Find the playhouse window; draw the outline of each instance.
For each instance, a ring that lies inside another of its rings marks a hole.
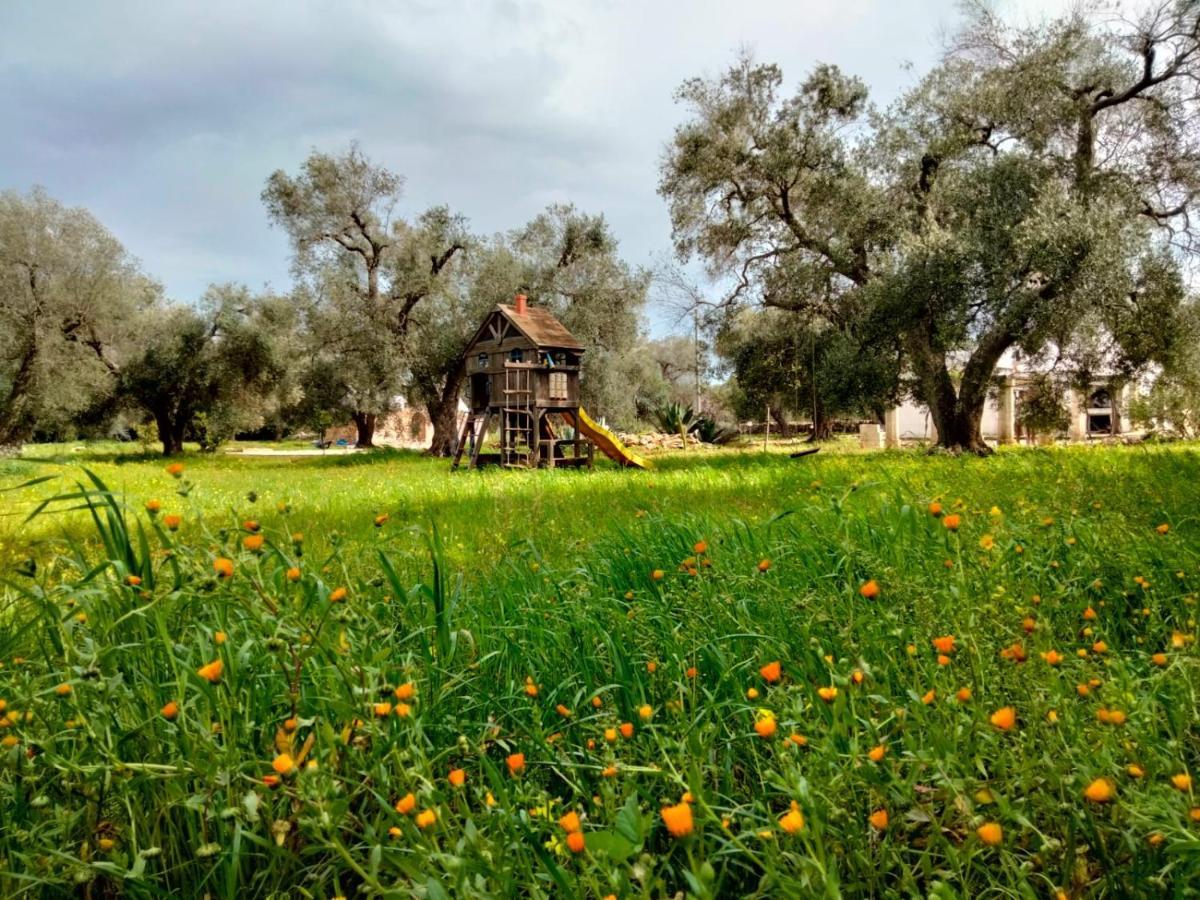
[[[524,362],[524,351],[519,348],[512,350],[509,355],[509,361],[516,363]]]
[[[567,374],[564,372],[553,372],[549,374],[549,395],[550,399],[559,399],[564,400],[568,398]]]
[[[477,358],[477,367],[481,370],[487,370],[489,363],[489,357],[487,353],[480,353]]]

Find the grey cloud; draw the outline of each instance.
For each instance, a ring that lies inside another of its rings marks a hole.
[[[953,21],[954,0],[772,0],[677,2],[514,0],[442,2],[155,2],[128,0],[101,3],[5,0],[0,9],[0,188],[41,184],[62,200],[90,207],[178,298],[195,299],[210,281],[288,284],[287,243],[268,224],[258,198],[264,179],[275,168],[293,169],[312,147],[336,149],[357,138],[372,157],[407,176],[407,212],[446,201],[487,232],[516,227],[550,201],[566,200],[607,214],[629,259],[640,264],[669,249],[669,223],[655,190],[660,152],[680,114],[670,99],[675,86],[687,75],[719,71],[741,45],[755,46],[761,58],[778,60],[793,80],[820,58],[865,75],[881,97],[893,96],[912,78],[901,70],[906,59],[921,69],[933,59],[937,24]],[[1021,0],[1020,9],[1060,8],[1067,0]]]

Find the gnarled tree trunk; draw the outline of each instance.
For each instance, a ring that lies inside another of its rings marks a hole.
[[[449,375],[437,399],[427,403],[427,410],[434,428],[429,454],[435,456],[450,456],[454,452],[458,429],[458,403],[465,374],[461,366]]]
[[[828,415],[825,405],[817,398],[814,403],[812,430],[808,439],[809,444],[832,439],[834,424],[833,419]]]
[[[158,435],[163,448],[163,456],[170,457],[182,452],[185,423],[165,409],[153,412]]]
[[[376,414],[362,411],[356,411],[351,415],[356,428],[356,446],[369,448],[374,447],[373,439],[377,418]]]
[[[989,455],[994,451],[983,439],[981,428],[982,417],[992,374],[1002,354],[1013,342],[1012,337],[1004,331],[994,331],[981,337],[966,363],[957,390],[950,375],[945,352],[934,348],[927,333],[914,331],[909,340],[909,349],[921,396],[930,411],[937,430],[937,446],[950,451]]]

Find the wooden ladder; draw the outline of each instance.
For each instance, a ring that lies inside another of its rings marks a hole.
[[[502,465],[509,467],[528,467],[536,462],[535,449],[537,445],[533,432],[535,420],[531,370],[527,368],[505,368],[505,386],[503,392],[501,456]]]

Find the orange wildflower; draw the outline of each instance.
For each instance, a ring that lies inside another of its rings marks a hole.
[[[178,716],[179,710],[179,706],[177,702],[172,700],[165,704],[160,710],[160,714],[167,720],[172,721]]]
[[[956,695],[956,699],[961,703],[969,701],[972,697],[972,693],[971,689],[967,687],[964,687],[959,689]]]
[[[586,847],[586,840],[584,834],[580,831],[574,831],[567,834],[566,843],[571,852],[578,854],[584,851]]]
[[[389,716],[392,712],[392,704],[388,702],[378,702],[373,705],[373,713],[378,718],[383,718]]]
[[[251,552],[259,552],[263,546],[264,538],[262,534],[251,534],[245,536],[242,541],[244,549]]]
[[[581,830],[581,822],[577,813],[573,811],[569,811],[562,816],[558,821],[561,828],[568,833],[579,831]]]
[[[625,722],[620,725],[619,729],[622,736],[626,739],[632,738],[634,733],[634,727],[632,723],[628,722]]]
[[[454,787],[461,787],[465,784],[466,778],[466,771],[460,768],[455,768],[450,771],[448,775],[448,782]]]
[[[213,563],[213,567],[218,576],[222,578],[229,578],[233,576],[234,572],[234,564],[232,560],[222,557],[217,557]]]
[[[672,806],[664,807],[661,811],[661,817],[670,834],[676,838],[682,838],[692,833],[694,824],[691,808],[688,804],[682,802]]]
[[[859,588],[859,592],[861,596],[867,599],[874,599],[880,594],[880,587],[875,579],[870,579]]]
[[[176,462],[168,465],[165,469],[166,472],[173,477],[177,478],[181,477],[184,471],[184,464]]]
[[[959,514],[949,514],[942,520],[943,524],[946,529],[952,531],[957,531],[961,524],[961,518]]]
[[[403,701],[409,701],[414,697],[416,692],[415,685],[410,682],[405,682],[397,686],[394,692],[396,699]]]
[[[878,809],[871,813],[868,819],[871,826],[877,830],[885,830],[889,823],[889,815],[887,809]]]
[[[942,503],[935,501],[928,504],[928,511],[931,516],[935,517],[940,517],[943,511]]]
[[[982,843],[988,846],[995,846],[1000,844],[1003,839],[1003,833],[1002,828],[998,823],[992,822],[987,822],[977,828],[976,833]]]
[[[1164,667],[1168,664],[1168,658],[1166,654],[1161,652],[1151,655],[1151,661],[1155,666]]]
[[[415,822],[420,829],[425,830],[433,826],[437,820],[437,815],[435,811],[431,809],[427,809],[420,812],[416,817]]]
[[[838,696],[838,689],[833,686],[825,686],[818,688],[817,692],[820,698],[827,703],[831,703]]]
[[[348,592],[345,587],[337,587],[329,594],[329,602],[334,603],[342,602],[346,599]]]
[[[763,679],[769,683],[777,683],[781,678],[781,663],[777,660],[763,665],[760,669],[760,673]]]
[[[805,823],[805,819],[797,803],[793,801],[790,810],[780,818],[779,823],[780,827],[788,834],[795,834],[803,830]]]
[[[1108,802],[1115,796],[1115,787],[1107,778],[1097,778],[1088,784],[1083,793],[1084,797],[1088,800],[1095,803],[1101,803]]]
[[[522,773],[525,767],[525,755],[519,752],[511,754],[506,757],[506,765],[511,775],[516,776]]]
[[[1171,776],[1171,783],[1176,789],[1182,792],[1187,792],[1191,790],[1192,782],[1190,774],[1183,772]]]
[[[402,815],[408,815],[415,807],[416,799],[413,793],[409,792],[395,804],[395,810]]]
[[[1014,726],[1016,722],[1016,716],[1015,709],[1010,706],[1003,707],[991,714],[990,721],[993,726],[1001,730],[1006,731],[1011,730]]]
[[[1063,656],[1053,649],[1040,654],[1044,661],[1050,666],[1057,666],[1063,661]]]
[[[171,531],[174,531],[178,529],[181,523],[181,517],[177,514],[168,514],[163,517],[163,523],[166,528]]]
[[[881,744],[873,747],[871,749],[868,753],[870,759],[875,762],[881,762],[886,753],[886,747]]]
[[[1026,661],[1027,657],[1027,653],[1020,642],[1015,642],[1008,647],[1001,650],[1000,653],[1001,658],[1007,659],[1017,663],[1022,663]]]
[[[760,716],[755,720],[754,728],[757,734],[764,739],[769,739],[774,735],[777,729],[777,724],[774,716],[770,714]]]
[[[767,558],[763,558],[758,562],[757,568],[759,572],[765,572],[769,570],[771,566],[771,561]]]
[[[693,552],[698,555],[703,554],[707,551],[708,547],[706,541],[700,540],[695,543],[693,547]]]
[[[954,635],[946,635],[933,638],[932,643],[935,649],[942,654],[950,654],[956,651],[956,639]]]
[[[932,689],[922,696],[921,700],[924,705],[932,705],[936,699],[936,691]]]
[[[661,581],[665,574],[662,569],[655,569],[651,572],[650,576],[653,581]]]
[[[295,761],[288,753],[283,753],[276,756],[272,763],[272,767],[277,774],[281,776],[286,776],[295,770]]]
[[[214,684],[218,682],[222,676],[224,664],[222,660],[217,659],[201,667],[197,671],[197,675],[202,678]]]

